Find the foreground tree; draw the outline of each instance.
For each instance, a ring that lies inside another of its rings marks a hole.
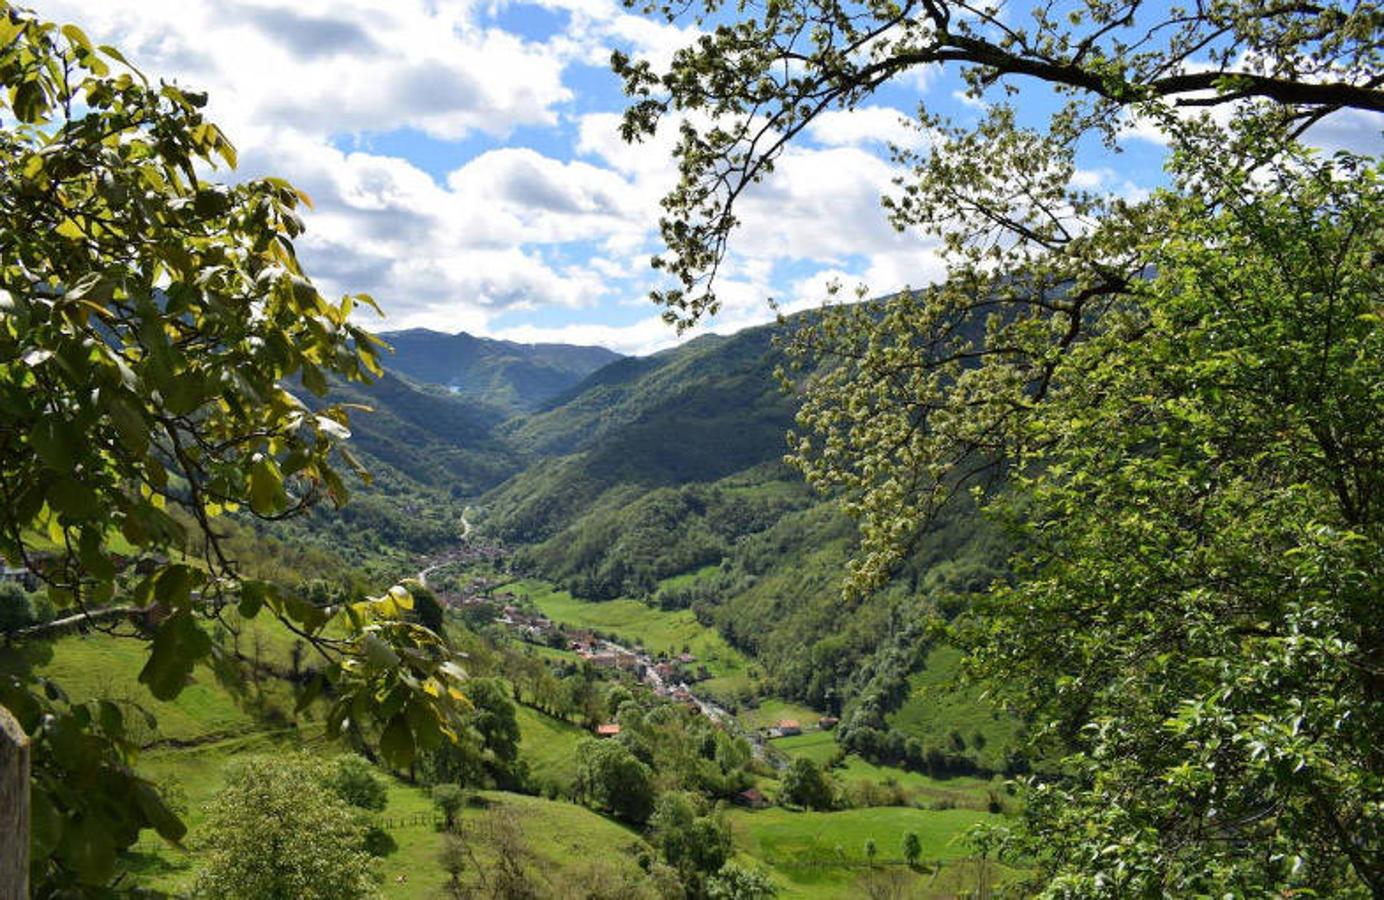
[[[306,900],[345,900],[377,896],[377,881],[369,855],[363,848],[367,831],[363,819],[350,805],[335,794],[327,782],[331,776],[320,761],[304,754],[277,758],[257,757],[233,763],[226,785],[209,807],[200,839],[204,845],[204,861],[196,875],[194,894],[199,897],[268,900],[291,897]]]
[[[146,78],[111,47],[95,47],[76,26],[57,26],[0,0],[0,376],[0,556],[34,574],[61,618],[82,617],[93,627],[146,642],[149,655],[139,678],[159,700],[175,698],[200,663],[225,673],[239,665],[234,653],[212,642],[209,625],[234,609],[242,616],[271,615],[311,647],[334,691],[327,724],[333,735],[345,727],[378,744],[388,761],[407,766],[417,746],[437,746],[454,728],[464,705],[459,670],[436,635],[403,618],[412,603],[403,587],[362,603],[323,608],[287,585],[245,578],[225,545],[220,517],[235,511],[268,520],[290,516],[321,500],[347,500],[338,460],[355,466],[345,448],[347,410],[333,405],[312,413],[292,391],[326,392],[329,377],[361,381],[379,373],[377,340],[349,320],[363,294],[329,303],[306,278],[294,252],[303,195],[278,178],[219,185],[198,174],[236,161],[232,144],[201,112],[206,97]],[[39,891],[100,888],[115,872],[117,853],[148,827],[175,841],[185,830],[152,787],[128,768],[133,742],[117,704],[68,702],[60,686],[22,674],[0,677],[0,700],[33,738],[33,877]]]
[[[1053,891],[1185,894],[1227,890],[1241,894],[1307,889],[1328,895],[1384,891],[1384,623],[1377,611],[1384,573],[1384,330],[1379,303],[1384,284],[1376,254],[1384,228],[1384,196],[1378,164],[1300,156],[1217,185],[1198,179],[1159,201],[1175,225],[1150,250],[1158,271],[1079,348],[1022,434],[1039,453],[1017,479],[1024,510],[1011,510],[1024,538],[1017,584],[994,590],[964,631],[980,668],[1050,729],[1049,750],[1066,753],[1069,779],[1041,785],[1028,796],[1031,831],[1024,844],[1052,854]]]
[[[788,0],[722,25],[675,56],[668,73],[617,57],[635,102],[625,120],[627,137],[647,136],[665,114],[681,114],[680,183],[666,199],[664,266],[676,284],[656,297],[682,327],[717,307],[713,282],[735,223],[735,204],[801,130],[827,110],[857,106],[885,82],[918,65],[958,65],[987,112],[973,129],[956,128],[923,108],[928,150],[897,155],[907,172],[886,205],[892,224],[941,239],[948,277],[932,289],[825,311],[795,337],[804,399],[793,461],[861,521],[862,545],[846,585],[854,593],[880,586],[952,496],[975,488],[983,508],[1021,531],[1015,584],[1000,587],[953,635],[970,645],[975,672],[1036,723],[1040,752],[1062,759],[1063,776],[1034,787],[1011,848],[1036,861],[1040,889],[1052,896],[1238,894],[1384,895],[1380,736],[1384,731],[1384,642],[1376,603],[1384,581],[1380,372],[1379,164],[1347,155],[1323,160],[1296,146],[1306,128],[1339,110],[1384,110],[1384,20],[1375,4],[1199,4],[1191,8],[1096,2],[1019,11],[1004,3],[833,4]],[[1169,141],[1173,187],[1137,204],[1075,184],[1077,144],[1092,137],[1113,146],[1133,118]],[[1042,81],[1069,101],[1041,130],[1020,126],[1009,92]]]

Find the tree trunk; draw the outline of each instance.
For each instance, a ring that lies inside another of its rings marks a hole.
[[[27,900],[30,844],[29,803],[29,771],[30,761],[29,738],[5,707],[0,707],[0,900]]]

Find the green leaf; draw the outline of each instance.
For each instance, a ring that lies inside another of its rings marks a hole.
[[[28,442],[42,461],[50,468],[64,474],[70,474],[75,464],[74,452],[79,445],[77,436],[69,424],[50,415],[35,424],[28,437]]]
[[[241,586],[241,599],[238,605],[238,610],[241,616],[248,619],[253,618],[258,614],[269,594],[269,586],[261,582],[243,582]]]
[[[147,782],[139,781],[135,787],[136,799],[140,809],[149,825],[154,828],[161,837],[170,842],[176,844],[185,836],[187,829],[185,825],[179,818],[166,804],[155,788]]]
[[[200,576],[189,566],[182,564],[174,564],[166,567],[159,573],[154,582],[154,595],[161,604],[170,609],[186,608],[190,603],[190,594],[195,585],[201,582]]]
[[[387,762],[398,768],[406,768],[412,763],[415,751],[413,737],[406,718],[401,712],[391,718],[382,733],[380,741],[380,752]]]
[[[154,696],[162,701],[175,699],[186,684],[194,666],[211,651],[211,640],[200,628],[190,612],[183,610],[171,615],[160,627],[151,645],[148,659],[139,676],[139,681],[147,685]]]
[[[108,824],[88,814],[68,822],[64,829],[58,852],[77,874],[79,880],[86,885],[105,885],[115,872],[117,850],[113,833]]]
[[[377,669],[391,669],[399,664],[400,658],[388,644],[372,633],[367,633],[362,640],[362,651],[368,665]]]
[[[30,805],[31,860],[37,861],[45,859],[57,848],[62,838],[64,819],[49,796],[48,790],[41,785],[35,784],[31,786]]]
[[[80,28],[72,24],[64,24],[61,29],[61,33],[70,41],[89,53],[94,51],[93,45]]]
[[[64,515],[69,520],[85,521],[100,512],[99,504],[96,492],[82,482],[70,477],[56,479],[49,488],[48,499],[53,508]]]
[[[283,483],[277,468],[269,458],[260,455],[252,464],[250,480],[250,502],[252,510],[259,515],[268,516],[279,512],[286,505]]]

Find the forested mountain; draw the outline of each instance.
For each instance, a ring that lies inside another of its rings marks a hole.
[[[833,501],[817,496],[782,460],[795,401],[783,392],[774,371],[785,360],[774,339],[802,323],[800,319],[723,336],[707,335],[653,356],[621,358],[593,372],[539,409],[499,421],[480,396],[465,389],[442,390],[391,377],[364,393],[380,410],[361,434],[360,447],[390,466],[475,505],[472,515],[484,533],[516,547],[520,567],[594,603],[626,596],[665,610],[688,609],[761,665],[759,681],[730,703],[768,692],[846,716],[841,738],[880,758],[904,762],[918,723],[899,733],[889,718],[907,699],[912,674],[923,668],[931,645],[915,624],[929,614],[952,616],[965,606],[965,593],[980,589],[1002,573],[1008,544],[964,506],[946,516],[891,585],[845,610],[840,599],[840,575],[859,538]],[[400,371],[418,371],[401,346],[389,364]],[[1004,746],[995,746],[982,761],[991,767],[1004,767]],[[950,724],[930,724],[926,712],[918,717],[923,732],[952,730]],[[967,765],[982,763],[975,751],[952,752]]]
[[[532,410],[569,389],[593,371],[620,358],[619,354],[602,347],[559,344],[526,344],[473,336],[465,333],[446,334],[424,329],[410,329],[381,335],[395,350],[387,359],[388,367],[415,380],[441,385],[477,401],[488,404],[510,413]]]
[[[518,448],[544,459],[486,497],[490,528],[509,541],[530,543],[546,540],[596,508],[607,493],[620,488],[629,500],[653,488],[713,481],[781,457],[786,447],[784,436],[792,421],[792,404],[781,392],[772,372],[780,360],[772,346],[773,327],[760,327],[728,337],[708,336],[646,359],[620,361],[597,372],[556,405],[534,415],[512,419],[500,431]]]

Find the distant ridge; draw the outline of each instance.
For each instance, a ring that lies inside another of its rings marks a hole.
[[[437,384],[511,414],[536,410],[570,389],[595,370],[624,357],[604,347],[550,343],[528,344],[474,336],[463,332],[448,334],[421,328],[382,333],[380,337],[392,345],[394,352],[385,356],[385,366],[416,381]]]

